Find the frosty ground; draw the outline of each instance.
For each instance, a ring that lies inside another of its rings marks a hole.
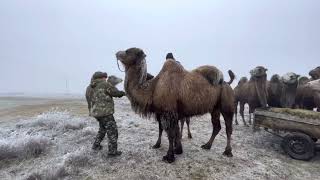
[[[183,142],[184,154],[176,156],[175,163],[169,164],[160,161],[166,153],[168,146],[167,137],[163,135],[161,148],[156,150],[152,149],[152,145],[156,142],[158,131],[158,125],[154,120],[141,118],[132,112],[129,101],[125,98],[115,100],[116,108],[115,116],[119,130],[119,149],[123,152],[122,156],[115,158],[106,157],[107,147],[107,139],[103,143],[104,147],[103,151],[96,153],[91,150],[91,146],[99,125],[94,119],[87,116],[86,105],[84,99],[52,100],[45,100],[35,105],[23,105],[13,108],[0,110],[0,179],[140,179],[174,179],[178,178],[189,179],[318,179],[320,175],[320,155],[308,162],[294,160],[284,154],[280,146],[280,139],[262,130],[253,134],[251,127],[245,127],[241,124],[234,127],[232,144],[234,157],[229,158],[222,155],[226,144],[226,137],[223,120],[221,117],[222,128],[213,145],[211,150],[204,150],[199,147],[211,137],[212,127],[209,114],[191,119],[191,128],[193,139],[187,139],[186,128],[183,135]]]

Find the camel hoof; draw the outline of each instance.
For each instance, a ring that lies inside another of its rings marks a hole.
[[[160,148],[160,144],[158,143],[157,143],[153,146],[152,147],[153,149],[157,149]]]
[[[225,150],[223,154],[224,156],[229,157],[233,157],[233,155],[231,151],[232,150]]]
[[[183,150],[181,146],[180,148],[176,148],[174,151],[175,154],[179,154],[178,155],[183,153]]]
[[[211,145],[207,144],[205,144],[200,147],[203,149],[207,149],[207,150],[211,149]]]
[[[175,161],[175,159],[174,155],[165,155],[167,156],[163,156],[163,161],[169,163],[171,163]]]
[[[190,134],[188,134],[188,138],[191,139],[192,139],[192,135]]]

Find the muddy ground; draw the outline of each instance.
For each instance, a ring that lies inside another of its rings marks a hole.
[[[212,128],[209,115],[192,118],[191,123],[191,128],[193,139],[188,139],[186,128],[183,135],[183,142],[184,154],[176,156],[175,163],[169,164],[162,162],[162,156],[166,153],[168,146],[167,137],[163,135],[161,148],[156,150],[152,149],[152,145],[156,142],[158,131],[157,123],[153,120],[143,119],[133,113],[127,98],[115,99],[116,109],[115,116],[119,130],[119,149],[123,152],[122,156],[115,158],[106,157],[107,145],[107,140],[103,141],[104,149],[99,153],[91,151],[91,145],[98,129],[98,123],[87,115],[86,102],[82,99],[41,99],[36,104],[34,99],[24,99],[25,102],[13,107],[0,109],[0,179],[178,179],[291,179],[320,179],[320,154],[309,162],[293,160],[285,154],[280,147],[281,139],[262,130],[253,134],[252,127],[245,127],[241,124],[234,127],[232,144],[234,157],[229,158],[222,155],[226,144],[226,136],[224,126],[224,122],[222,118],[222,129],[215,141],[211,150],[204,150],[199,147],[211,137]]]

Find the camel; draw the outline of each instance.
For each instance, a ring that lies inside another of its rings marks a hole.
[[[300,108],[305,109],[312,110],[317,107],[317,111],[320,112],[320,79],[312,81],[306,82],[305,82],[301,85],[298,87],[296,96],[295,101],[296,108]]]
[[[241,78],[238,83],[238,84],[234,89],[235,96],[237,94],[238,94],[240,88],[244,83],[248,82],[248,81],[247,77],[241,77]],[[235,107],[235,124],[237,125],[239,124],[237,118],[237,110],[238,102],[236,102]],[[244,125],[246,125],[246,122],[244,121],[244,117],[243,120]],[[239,105],[242,107],[244,107],[244,105]],[[237,97],[236,98],[237,100]]]
[[[317,67],[309,72],[310,77],[311,75],[311,80],[315,80],[320,79],[320,66]]]
[[[296,93],[298,85],[298,81],[299,75],[296,74],[292,72],[288,72],[290,73],[287,73],[281,77],[282,87],[282,89],[280,99],[280,104],[282,108],[294,108],[295,102]]]
[[[235,88],[235,99],[234,108],[236,112],[237,110],[238,103],[240,103],[240,114],[242,118],[244,125],[247,126],[247,125],[244,119],[244,106],[247,102],[249,106],[249,124],[253,124],[251,122],[251,115],[257,107],[266,108],[267,106],[267,90],[266,86],[267,76],[266,71],[268,70],[262,66],[257,66],[257,67],[250,71],[251,76],[250,81],[239,84],[237,88]],[[238,123],[236,119],[236,124]]]
[[[271,107],[281,107],[280,98],[282,90],[282,84],[280,78],[281,77],[277,74],[275,74],[271,77],[270,81],[267,81],[267,85],[268,99],[268,105]]]
[[[123,81],[122,79],[117,77],[113,75],[112,75],[108,77],[107,81],[114,86],[116,86]]]
[[[147,73],[147,69],[145,57],[145,53],[140,48],[131,48],[124,51],[120,51],[116,53],[116,58],[122,63],[125,68],[125,81],[124,86],[127,96],[130,101],[132,109],[143,117],[149,118],[153,116],[161,122],[159,128],[165,130],[168,136],[169,146],[167,153],[162,160],[169,163],[175,162],[175,154],[179,154],[183,153],[178,121],[183,118],[190,117],[207,113],[211,113],[211,120],[213,127],[213,131],[211,137],[207,143],[201,146],[204,149],[210,149],[215,138],[221,129],[220,120],[220,112],[225,120],[227,139],[227,145],[223,154],[224,156],[232,157],[231,139],[232,129],[232,119],[234,111],[233,105],[234,99],[233,91],[229,84],[224,82],[222,72],[214,66],[202,66],[191,71],[185,70],[181,64],[172,59],[166,60],[161,70],[157,76],[150,80],[146,80]]]

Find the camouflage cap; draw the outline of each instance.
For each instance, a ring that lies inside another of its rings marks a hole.
[[[107,78],[108,76],[106,72],[102,72],[98,71],[94,73],[92,77],[92,79],[94,79],[105,78],[103,77]]]

